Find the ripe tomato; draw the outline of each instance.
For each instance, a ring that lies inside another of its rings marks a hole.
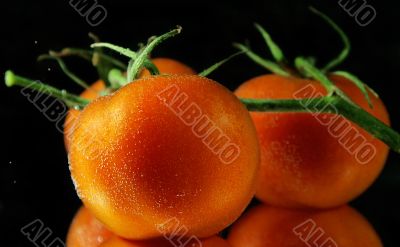
[[[81,113],[72,136],[72,143],[69,157],[71,174],[76,186],[78,194],[86,206],[115,233],[126,238],[135,239],[151,238],[173,233],[166,225],[174,222],[186,228],[188,236],[207,237],[215,234],[229,225],[241,214],[255,193],[255,178],[258,173],[259,159],[258,142],[254,126],[247,110],[234,95],[221,85],[207,78],[191,75],[171,75],[146,77],[129,84],[111,95],[98,98],[86,107]]]
[[[234,247],[263,247],[267,246],[282,247],[324,246],[357,247],[379,247],[383,246],[377,234],[367,220],[355,210],[348,206],[327,210],[317,210],[301,211],[279,208],[270,207],[262,205],[252,209],[243,216],[239,221],[234,224],[228,237],[228,242]]]
[[[113,234],[100,222],[84,207],[81,207],[75,216],[70,226],[67,237],[66,244],[69,247],[96,247],[111,237]]]
[[[186,247],[230,247],[227,241],[221,238],[216,236],[205,239],[199,240],[195,240],[187,242],[184,240],[180,240],[176,239],[171,242],[166,239],[162,238],[162,239],[151,240],[137,241],[133,241],[125,240],[116,236],[103,243],[100,247],[174,247],[179,246]]]
[[[186,74],[193,75],[197,73],[188,66],[176,60],[168,58],[153,58],[152,61],[162,74]],[[67,152],[68,152],[70,139],[75,121],[79,117],[80,111],[71,108],[66,117],[64,128],[64,141]],[[92,100],[98,97],[100,92],[104,90],[105,86],[104,81],[100,80],[92,84],[90,88],[84,91],[80,96],[86,99]],[[140,76],[141,77],[149,76],[151,74],[147,70],[143,70]]]
[[[388,147],[359,127],[336,115],[320,114],[314,116],[310,113],[274,113],[252,112],[251,115],[257,130],[261,148],[261,166],[256,197],[269,204],[287,207],[308,207],[327,208],[345,204],[366,190],[377,177],[382,169],[388,154]],[[236,90],[235,95],[244,98],[259,98],[282,99],[305,98],[312,97],[325,95],[326,91],[319,82],[297,78],[274,75],[263,75],[247,81]],[[374,109],[369,108],[366,100],[358,88],[348,80],[340,76],[331,76],[331,80],[351,98],[358,105],[385,123],[389,123],[388,114],[381,100],[370,94]],[[363,157],[363,147],[373,148],[373,156]],[[312,88],[316,91],[314,95],[304,94],[305,88]],[[319,122],[323,119],[332,121],[328,124]]]

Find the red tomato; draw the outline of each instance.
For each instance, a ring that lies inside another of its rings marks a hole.
[[[261,166],[258,187],[256,195],[261,201],[274,205],[288,207],[306,207],[327,208],[345,204],[366,190],[378,176],[383,167],[388,154],[388,147],[361,128],[340,117],[328,124],[321,124],[320,119],[332,119],[333,115],[321,114],[314,116],[310,113],[301,113],[289,112],[285,113],[259,112],[252,112],[251,115],[256,127],[261,147]],[[326,91],[319,82],[291,77],[287,77],[276,75],[264,75],[252,79],[246,82],[237,89],[235,93],[238,97],[249,98],[291,99],[296,98],[309,98],[310,94],[304,94],[304,87],[315,89],[314,97],[325,95]],[[347,79],[339,76],[331,76],[331,80],[351,98],[358,105],[385,123],[389,124],[388,114],[381,100],[370,94],[374,108],[370,109],[365,98],[357,87]],[[376,152],[365,163],[359,162],[365,146],[373,148]]]
[[[172,222],[187,229],[186,235],[202,238],[214,235],[232,223],[243,211],[255,193],[255,179],[258,173],[259,157],[257,136],[248,111],[234,95],[221,85],[207,78],[191,75],[148,76],[127,85],[111,95],[98,98],[86,107],[81,113],[72,136],[72,144],[69,156],[71,173],[80,197],[93,214],[115,233],[126,238],[137,239],[157,237],[165,233],[171,233],[172,229],[164,227]]]

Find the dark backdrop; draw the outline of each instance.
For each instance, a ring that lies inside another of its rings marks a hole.
[[[154,56],[166,56],[178,59],[200,70],[233,52],[231,42],[249,39],[256,51],[269,56],[260,37],[251,24],[256,21],[264,25],[282,47],[289,58],[299,55],[317,55],[322,65],[341,49],[341,43],[333,31],[324,23],[307,10],[307,6],[312,4],[335,19],[351,38],[353,47],[350,57],[340,68],[352,71],[377,90],[388,107],[394,128],[400,130],[398,86],[398,69],[400,65],[399,2],[386,0],[367,0],[377,10],[377,17],[369,26],[361,27],[334,1],[301,1],[297,0],[231,1],[124,1],[98,0],[107,10],[108,18],[94,29],[65,1],[29,1],[15,0],[1,2],[1,47],[0,72],[11,69],[20,74],[79,92],[79,88],[66,79],[55,64],[51,62],[36,63],[36,57],[50,49],[60,49],[66,46],[87,47],[91,41],[86,37],[89,31],[94,32],[107,41],[134,48],[138,42],[145,41],[149,36],[162,33],[179,24],[184,27],[182,35],[165,43],[154,52]],[[71,219],[80,204],[70,179],[62,136],[51,122],[21,95],[18,88],[8,89],[0,82],[1,150],[0,167],[0,246],[34,246],[20,232],[21,227],[35,219],[41,219],[53,232],[54,237],[64,238]],[[400,246],[398,231],[400,227],[400,204],[398,200],[400,191],[400,155],[391,153],[383,174],[368,191],[351,204],[367,217],[378,231],[386,246]],[[239,57],[211,76],[233,90],[246,79],[266,72],[244,57]],[[74,59],[71,66],[88,81],[95,81],[96,75],[91,67]]]

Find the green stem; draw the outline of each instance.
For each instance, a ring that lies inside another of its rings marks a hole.
[[[220,61],[207,68],[198,74],[199,76],[206,77],[209,75],[221,66],[235,57],[244,53],[243,51],[239,51]]]
[[[261,34],[270,50],[270,51],[276,62],[281,63],[285,60],[285,58],[282,51],[276,43],[274,42],[269,34],[260,24],[256,23],[254,24],[256,28],[260,33]]]
[[[378,139],[385,143],[396,152],[400,154],[400,134],[381,121],[359,107],[338,96],[327,96],[322,98],[302,99],[284,99],[280,100],[272,99],[240,99],[245,104],[249,111],[266,112],[302,112],[325,113],[339,114],[351,121],[365,130]]]
[[[279,66],[279,65],[269,60],[267,60],[261,57],[255,53],[248,47],[242,44],[238,43],[234,43],[233,46],[242,51],[252,60],[256,63],[270,71],[276,74],[284,76],[290,76],[290,74]]]
[[[304,73],[305,76],[310,77],[318,81],[324,86],[328,93],[328,96],[333,96],[331,95],[336,94],[338,95],[344,99],[352,103],[352,102],[345,93],[333,84],[326,76],[326,75],[313,65],[306,59],[301,57],[297,57],[295,60],[295,65],[297,69],[301,72],[305,72]]]
[[[113,69],[109,71],[108,78],[111,84],[111,86],[113,89],[117,89],[123,86],[126,81],[127,81],[126,76],[123,75],[122,71],[121,71],[117,69]]]
[[[14,74],[12,71],[8,70],[5,74],[5,84],[9,87],[15,86],[15,85],[34,90],[38,92],[46,94],[52,96],[61,100],[68,104],[70,106],[78,107],[82,108],[91,102],[90,101],[73,94],[68,93],[66,90],[61,90],[43,83],[22,77]]]
[[[134,62],[138,57],[138,53],[131,50],[127,48],[125,48],[109,43],[96,43],[91,45],[92,48],[103,47],[105,47],[120,53],[121,54],[130,58],[131,59],[128,66],[127,70],[129,71],[133,64]],[[152,63],[148,57],[147,57],[143,63],[142,65],[148,69],[152,75],[159,74],[158,68]],[[128,71],[128,76],[127,80],[125,84],[132,81],[133,79],[129,77],[129,73]]]
[[[108,48],[117,52],[118,52],[123,55],[131,59],[136,59],[137,55],[137,53],[133,51],[128,48],[124,48],[110,43],[100,42],[99,43],[95,43],[91,45],[91,48],[103,47]]]
[[[137,78],[140,72],[142,67],[144,66],[153,74],[159,74],[158,69],[154,66],[147,67],[145,63],[147,61],[150,54],[153,50],[154,48],[167,39],[171,38],[172,37],[181,33],[182,29],[179,25],[177,28],[170,31],[160,36],[156,37],[150,41],[150,43],[146,46],[144,48],[139,54],[135,60],[131,63],[131,66],[128,66],[128,75],[127,73],[128,82],[130,82]]]
[[[52,51],[49,51],[49,55],[45,54],[38,57],[38,61],[40,61],[46,59],[51,59],[56,60],[60,67],[63,72],[73,81],[82,87],[86,89],[90,88],[90,86],[83,80],[70,71],[62,59],[56,55],[56,53]]]
[[[350,51],[351,47],[350,41],[349,39],[342,29],[331,19],[326,15],[323,13],[312,7],[308,8],[315,14],[317,15],[326,21],[339,35],[340,36],[343,43],[344,47],[337,57],[335,58],[326,65],[324,67],[322,70],[323,73],[326,73],[344,61],[347,57]]]
[[[60,57],[69,56],[79,56],[89,61],[92,61],[92,57],[94,53],[94,51],[87,50],[78,48],[65,48],[55,54]],[[98,54],[102,59],[109,62],[113,64],[120,69],[125,70],[126,70],[127,66],[122,62],[108,55],[104,54]]]
[[[368,93],[366,84],[362,82],[359,78],[352,74],[346,71],[336,71],[332,73],[338,75],[339,75],[345,78],[346,78],[358,87],[358,88],[363,94],[367,101],[370,108],[373,108],[373,106],[370,98]]]

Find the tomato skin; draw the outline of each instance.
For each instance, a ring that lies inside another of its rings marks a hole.
[[[76,186],[77,191],[85,205],[103,222],[117,234],[129,239],[142,239],[158,237],[162,235],[157,226],[161,226],[172,219],[177,219],[179,224],[187,228],[187,235],[202,238],[214,235],[232,223],[244,210],[254,195],[259,163],[258,142],[254,126],[248,112],[242,103],[228,90],[216,82],[200,76],[180,75],[169,75],[143,78],[125,86],[112,95],[98,98],[90,104],[82,111],[73,134],[69,158],[71,174]],[[187,94],[187,100],[177,108],[184,109],[183,105],[196,104],[202,112],[202,116],[207,116],[215,125],[201,137],[194,134],[191,126],[186,125],[178,115],[173,112],[158,95],[173,85],[178,86],[179,92]],[[239,148],[239,155],[229,164],[225,164],[203,141],[218,129]],[[166,229],[167,233],[172,229]]]
[[[91,214],[89,210],[84,207],[81,207],[74,217],[68,232],[66,243],[66,247],[95,247],[100,246],[100,244],[109,239],[113,234],[99,221]]]
[[[324,246],[357,247],[381,247],[383,246],[378,235],[373,228],[365,218],[355,210],[348,206],[340,206],[342,207],[326,210],[307,210],[303,211],[290,209],[278,208],[261,205],[250,210],[235,223],[231,229],[228,237],[228,241],[232,247],[263,247],[267,246],[282,247]],[[328,240],[330,243],[323,243]]]
[[[64,144],[66,148],[67,152],[69,152],[70,140],[74,127],[75,123],[79,116],[81,111],[79,110],[73,109],[69,109],[68,113],[67,113],[64,125]],[[98,80],[90,86],[90,88],[85,90],[80,96],[85,99],[92,100],[96,99],[98,97],[102,90],[105,90],[105,85],[104,81],[100,80]]]
[[[152,61],[162,74],[182,74],[195,75],[196,73],[193,69],[179,61],[173,59],[167,58],[153,58]],[[69,151],[69,147],[70,139],[75,121],[79,116],[80,110],[70,109],[66,117],[64,128],[64,142],[67,152]],[[93,100],[98,97],[100,92],[105,89],[105,84],[103,80],[99,80],[92,84],[90,88],[85,90],[80,96],[86,99]],[[150,73],[146,69],[141,72],[140,78],[150,76]]]
[[[324,125],[310,113],[268,113],[252,112],[251,115],[257,130],[261,149],[261,166],[258,186],[256,197],[268,204],[279,206],[295,208],[328,208],[345,204],[366,190],[377,177],[382,169],[388,154],[388,147],[380,141],[374,138],[361,128],[351,123],[351,128],[359,132],[376,150],[374,158],[365,164],[360,164],[353,154],[349,153],[345,147],[340,143],[340,137],[333,137],[328,130],[335,125]],[[251,98],[292,99],[300,89],[310,85],[323,96],[327,93],[320,83],[314,81],[276,75],[264,75],[252,79],[241,85],[235,92],[238,97]],[[381,100],[370,94],[374,108],[370,109],[364,97],[358,88],[345,78],[338,76],[330,76],[331,80],[340,88],[358,105],[385,123],[389,124],[388,114]],[[344,118],[340,117],[335,124],[344,121]],[[319,114],[319,118],[330,116],[326,114]]]
[[[115,236],[102,244],[100,247],[174,247],[178,246],[203,247],[230,247],[227,241],[217,236],[212,237],[205,239],[200,240],[200,245],[197,240],[192,242],[186,243],[185,240],[176,240],[172,243],[165,239],[148,240],[142,241],[131,241],[120,238]],[[182,243],[182,245],[178,244]]]

